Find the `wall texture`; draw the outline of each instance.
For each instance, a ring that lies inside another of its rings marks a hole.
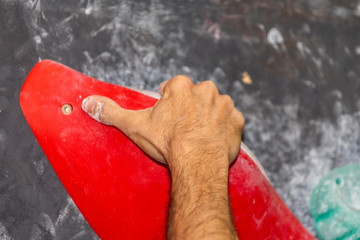
[[[273,0],[269,1],[229,0],[188,1],[142,0],[137,1],[105,0],[0,0],[0,239],[98,239],[67,194],[36,141],[21,112],[18,100],[21,86],[30,70],[39,60],[47,58],[58,61],[93,77],[109,82],[154,91],[162,81],[178,74],[186,74],[196,82],[210,79],[216,82],[222,93],[229,94],[246,118],[244,141],[252,149],[264,166],[277,191],[304,225],[313,233],[312,219],[309,213],[309,202],[311,191],[321,177],[335,167],[360,162],[360,1],[336,0]],[[251,83],[243,78],[244,71],[250,75]]]

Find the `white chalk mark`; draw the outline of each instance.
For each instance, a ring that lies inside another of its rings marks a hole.
[[[9,235],[4,225],[0,222],[0,239],[3,240],[13,240],[13,238],[9,236]]]
[[[83,239],[84,239],[84,237],[86,234],[87,233],[86,230],[81,230],[81,231],[73,236],[70,240]]]
[[[69,198],[68,196],[66,205],[60,211],[60,213],[56,221],[55,222],[55,227],[57,227],[57,228],[62,225],[64,221],[68,218],[71,212],[71,211],[76,214],[76,219],[78,223],[82,223],[85,220],[83,216],[77,208],[70,196]],[[73,217],[72,219],[74,219]]]
[[[65,207],[62,209],[61,210],[59,215],[55,223],[55,226],[61,225],[66,219],[68,217],[70,208],[74,206],[73,200],[69,197],[67,199],[67,203]]]
[[[360,16],[360,1],[357,5],[357,6],[354,13],[356,16]]]
[[[44,171],[44,164],[42,160],[42,159],[38,161],[35,161],[34,159],[33,163],[36,171],[38,175],[42,175]]]
[[[48,231],[49,231],[52,236],[54,237],[57,235],[55,235],[56,233],[54,224],[50,217],[45,213],[42,213],[41,215],[43,223],[42,221],[42,223],[43,227]]]
[[[299,40],[296,45],[298,49],[304,57],[307,55],[311,55],[312,52],[311,51],[308,47],[306,47],[304,43],[300,41]]]
[[[284,43],[284,39],[280,31],[276,28],[271,28],[268,33],[267,36],[267,40],[275,49],[279,49],[279,45],[282,45]]]
[[[355,49],[355,53],[358,55],[360,55],[360,46],[356,46]]]

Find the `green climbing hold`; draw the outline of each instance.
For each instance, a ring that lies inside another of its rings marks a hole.
[[[311,198],[310,211],[314,218],[315,222],[315,228],[320,239],[325,240],[360,240],[360,165],[348,165],[334,170],[322,178],[313,191]]]

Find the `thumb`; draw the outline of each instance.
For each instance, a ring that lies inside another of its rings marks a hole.
[[[116,102],[109,98],[101,96],[93,95],[88,97],[83,100],[82,105],[83,110],[96,120],[102,123],[107,125],[114,126],[124,133],[128,137],[133,141],[144,151],[149,155],[155,159],[163,163],[167,163],[165,159],[156,146],[149,140],[148,131],[148,121],[152,108],[148,108],[143,110],[127,110],[120,107]]]
[[[82,103],[82,109],[90,116],[99,122],[107,125],[114,126],[126,134],[129,135],[134,127],[139,127],[139,121],[145,118],[144,114],[148,111],[141,111],[127,110],[120,107],[116,102],[109,98],[102,96],[93,95],[84,99]]]

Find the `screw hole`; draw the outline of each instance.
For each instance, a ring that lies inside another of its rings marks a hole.
[[[63,114],[67,115],[71,114],[72,110],[73,110],[71,105],[69,104],[65,104],[62,106],[62,110]]]

